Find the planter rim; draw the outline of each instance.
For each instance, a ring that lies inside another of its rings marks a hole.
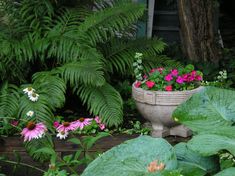
[[[163,91],[147,90],[143,90],[145,89],[135,87],[135,83],[136,83],[135,81],[132,85],[133,88],[139,91],[150,92],[148,93],[162,94],[171,95],[185,93],[183,94],[187,93],[185,94],[189,93],[189,94],[195,91],[196,91],[200,90],[204,88],[204,86],[200,86],[194,89],[189,90],[185,90],[179,91],[181,90],[171,91]]]

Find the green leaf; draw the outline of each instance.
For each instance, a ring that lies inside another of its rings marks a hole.
[[[98,140],[105,137],[110,136],[110,134],[105,132],[101,132],[99,133],[95,136],[85,136],[82,140],[83,143],[86,149],[90,149]]]
[[[173,114],[173,118],[181,123],[182,123],[194,131],[200,133],[206,132],[215,131],[220,128],[226,126],[231,126],[235,120],[235,92],[231,90],[221,89],[213,87],[205,87],[202,91],[198,93],[193,95],[190,99],[178,107]]]
[[[187,143],[180,143],[174,146],[177,158],[180,163],[179,168],[182,168],[182,172],[184,175],[188,175],[190,176],[191,170],[194,170],[195,173],[193,174],[196,176],[196,173],[201,173],[197,175],[199,175],[204,172],[204,176],[207,173],[216,173],[214,172],[218,171],[219,165],[219,158],[216,156],[204,157],[193,151],[188,148]]]
[[[88,166],[83,173],[82,176],[94,176],[92,175],[101,176],[111,176],[109,175],[116,176],[123,175],[121,176],[148,175],[152,175],[147,171],[147,167],[152,161],[157,160],[163,162],[165,165],[165,171],[172,171],[177,168],[177,161],[175,153],[173,148],[166,140],[159,138],[154,138],[147,136],[140,136],[140,137],[125,142],[111,149],[100,156],[96,159],[90,164]]]
[[[234,176],[235,174],[235,167],[231,167],[231,168],[226,169],[220,172],[213,176]]]
[[[216,135],[212,134],[202,134],[200,135],[195,136],[188,142],[187,146],[192,150],[199,153],[204,156],[209,156],[213,155],[218,154],[218,152],[222,150],[226,150],[230,152],[231,154],[235,155],[235,140],[227,137],[225,136]]]
[[[81,141],[77,138],[71,138],[67,140],[69,142],[82,146]]]

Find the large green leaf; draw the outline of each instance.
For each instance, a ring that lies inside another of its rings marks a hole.
[[[220,172],[213,176],[235,176],[235,167],[231,167],[231,168],[226,169]]]
[[[147,167],[152,161],[157,160],[163,162],[165,165],[165,171],[171,171],[177,169],[177,160],[174,151],[173,147],[165,140],[161,138],[154,138],[147,136],[140,136],[140,137],[127,141],[120,145],[115,147],[108,151],[103,154],[91,163],[85,170],[82,175],[83,176],[133,176],[156,175],[165,175],[162,173],[153,173],[155,174],[148,173]]]
[[[207,132],[216,129],[218,129],[223,126],[231,126],[235,119],[235,92],[231,90],[222,89],[213,87],[205,87],[202,91],[198,93],[193,95],[190,99],[178,107],[173,114],[173,118],[184,124],[188,127],[194,131],[199,133],[202,132]]]
[[[199,153],[204,156],[210,156],[216,154],[220,151],[222,150],[226,150],[230,152],[231,154],[235,155],[235,140],[231,138],[224,136],[217,135],[213,134],[203,134],[195,136],[188,142],[187,146],[194,151]]]
[[[176,154],[178,161],[180,161],[179,168],[182,168],[183,171],[181,172],[186,176],[191,176],[193,172],[194,173],[194,176],[200,175],[198,176],[204,175],[208,173],[216,173],[214,172],[218,171],[219,165],[219,158],[215,156],[205,157],[204,157],[193,151],[189,149],[186,143],[180,143],[174,146]]]

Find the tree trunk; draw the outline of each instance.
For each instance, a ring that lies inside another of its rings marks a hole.
[[[215,0],[178,0],[178,6],[180,22],[180,29],[181,27],[180,33],[183,50],[186,56],[191,60],[197,62],[212,62],[216,64],[218,63],[220,56],[220,48],[217,41],[217,35],[218,31],[215,30],[215,21],[216,23],[215,16]]]

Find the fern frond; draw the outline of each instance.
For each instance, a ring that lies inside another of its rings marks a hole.
[[[115,71],[115,72],[124,74],[133,72],[132,71],[132,65],[135,60],[134,57],[136,52],[144,53],[144,57],[146,55],[156,55],[156,56],[163,51],[166,45],[162,40],[158,39],[137,38],[139,39],[133,40],[117,39],[113,40],[109,43],[104,43],[106,44],[101,45],[101,51],[106,59],[105,62],[106,67],[107,65],[107,70],[112,73]],[[146,66],[147,65],[151,63],[146,62]],[[157,64],[158,60],[156,60]]]
[[[3,117],[14,117],[16,118],[17,113],[19,106],[19,96],[20,98],[19,91],[18,93],[19,88],[13,85],[6,83],[4,83],[1,88],[0,93],[0,116]]]
[[[70,83],[70,85],[77,86],[75,85],[81,84],[97,86],[99,86],[103,85],[105,81],[104,74],[102,70],[103,67],[101,62],[100,61],[96,61],[95,58],[93,59],[81,59],[80,61],[76,62],[69,63],[64,65],[59,69],[61,69],[62,77],[65,81]]]
[[[103,42],[110,38],[111,36],[115,36],[117,32],[122,30],[126,28],[133,23],[137,21],[137,19],[141,17],[143,15],[145,8],[145,6],[139,4],[131,3],[118,3],[118,4],[110,8],[105,8],[104,10],[95,12],[94,14],[85,18],[85,20],[79,27],[78,35],[87,39],[88,40],[92,41],[93,45],[94,45],[99,42]]]
[[[122,99],[120,95],[112,86],[107,83],[102,86],[98,87],[90,87],[82,85],[76,88],[75,87],[75,91],[80,98],[82,99],[83,103],[87,104],[89,110],[95,115],[99,115],[104,123],[108,126],[119,125],[123,120],[123,104]]]
[[[66,85],[63,79],[62,80],[59,76],[51,74],[54,72],[38,72],[33,75],[33,85],[39,94],[40,95],[42,95],[48,98],[48,102],[50,103],[53,108],[62,108],[65,102],[65,97]]]

